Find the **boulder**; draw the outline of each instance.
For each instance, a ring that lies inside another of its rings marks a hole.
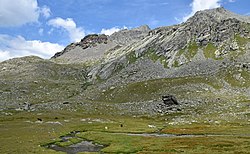
[[[176,98],[174,97],[176,96],[170,95],[164,95],[166,96],[162,96],[163,103],[166,105],[178,105],[179,104]]]

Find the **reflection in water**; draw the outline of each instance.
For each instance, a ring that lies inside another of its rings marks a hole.
[[[63,147],[53,144],[48,146],[48,148],[58,151],[66,152],[68,154],[75,154],[79,152],[98,152],[103,148],[105,147],[102,145],[95,144],[89,141],[82,141],[82,142],[75,144],[65,147]]]
[[[98,152],[105,147],[105,146],[91,142],[92,141],[81,141],[81,142],[67,146],[60,146],[55,143],[49,145],[46,147],[57,151],[66,152],[68,154],[77,154],[79,152]],[[71,133],[65,136],[59,137],[61,138],[61,142],[69,142],[72,138],[81,140],[83,140],[79,138],[74,135],[78,132],[71,132]]]

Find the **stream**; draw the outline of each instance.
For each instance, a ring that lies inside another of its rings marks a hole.
[[[46,146],[47,148],[52,149],[58,151],[65,152],[68,154],[76,154],[79,152],[100,152],[103,148],[107,147],[105,145],[97,144],[91,141],[85,141],[87,140],[81,141],[82,139],[77,137],[76,134],[81,132],[71,132],[71,133],[65,136],[60,137],[61,141],[61,143],[65,143],[70,141],[70,139],[79,139],[80,142],[78,143],[72,144],[68,146],[61,146],[55,143],[50,144]],[[209,134],[194,135],[190,134],[181,134],[177,135],[173,134],[168,134],[150,133],[112,133],[110,134],[125,135],[134,136],[153,137],[165,137],[169,138],[174,137],[174,138],[179,137],[202,137],[206,136],[207,137],[226,136],[235,136],[233,135],[227,134],[229,135]],[[245,135],[242,136],[250,136],[245,134]]]

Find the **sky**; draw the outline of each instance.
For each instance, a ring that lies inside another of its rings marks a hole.
[[[148,25],[151,29],[162,26],[167,26],[177,24],[184,22],[197,11],[206,9],[210,9],[219,7],[223,7],[238,14],[245,15],[250,15],[250,1],[246,0],[12,0],[0,0],[0,62],[12,58],[33,55],[45,58],[49,58],[66,47],[70,43],[79,41],[85,36],[93,33],[110,35],[113,33],[122,29],[129,29],[144,25]]]

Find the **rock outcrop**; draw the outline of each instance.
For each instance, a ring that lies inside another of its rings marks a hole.
[[[107,36],[103,34],[97,35],[99,34],[93,34],[85,36],[80,42],[73,43],[69,45],[62,51],[55,54],[52,58],[54,60],[58,62],[65,63],[77,63],[94,62],[102,59],[105,55],[105,53],[111,52],[120,48],[120,47],[128,45],[132,43],[140,40],[146,36],[150,30],[148,26],[145,26],[147,25],[136,28],[130,30],[126,29],[116,32],[110,36]]]
[[[178,105],[179,104],[175,96],[171,95],[165,95],[163,96],[162,97],[163,103],[166,105],[171,105],[169,106],[174,105]]]
[[[127,29],[125,29],[114,33],[108,38],[112,41],[120,45],[127,45],[137,41],[139,41],[144,38],[144,37],[148,35],[148,33],[150,30],[150,28],[146,25],[142,26],[129,30]]]
[[[82,39],[81,40],[80,42],[74,43],[73,43],[69,45],[62,51],[55,54],[52,58],[52,59],[55,58],[59,57],[68,52],[72,50],[78,46],[84,50],[85,49],[97,46],[99,44],[107,44],[107,40],[108,40],[107,36],[103,34],[104,35],[91,34],[93,35],[88,35]]]

